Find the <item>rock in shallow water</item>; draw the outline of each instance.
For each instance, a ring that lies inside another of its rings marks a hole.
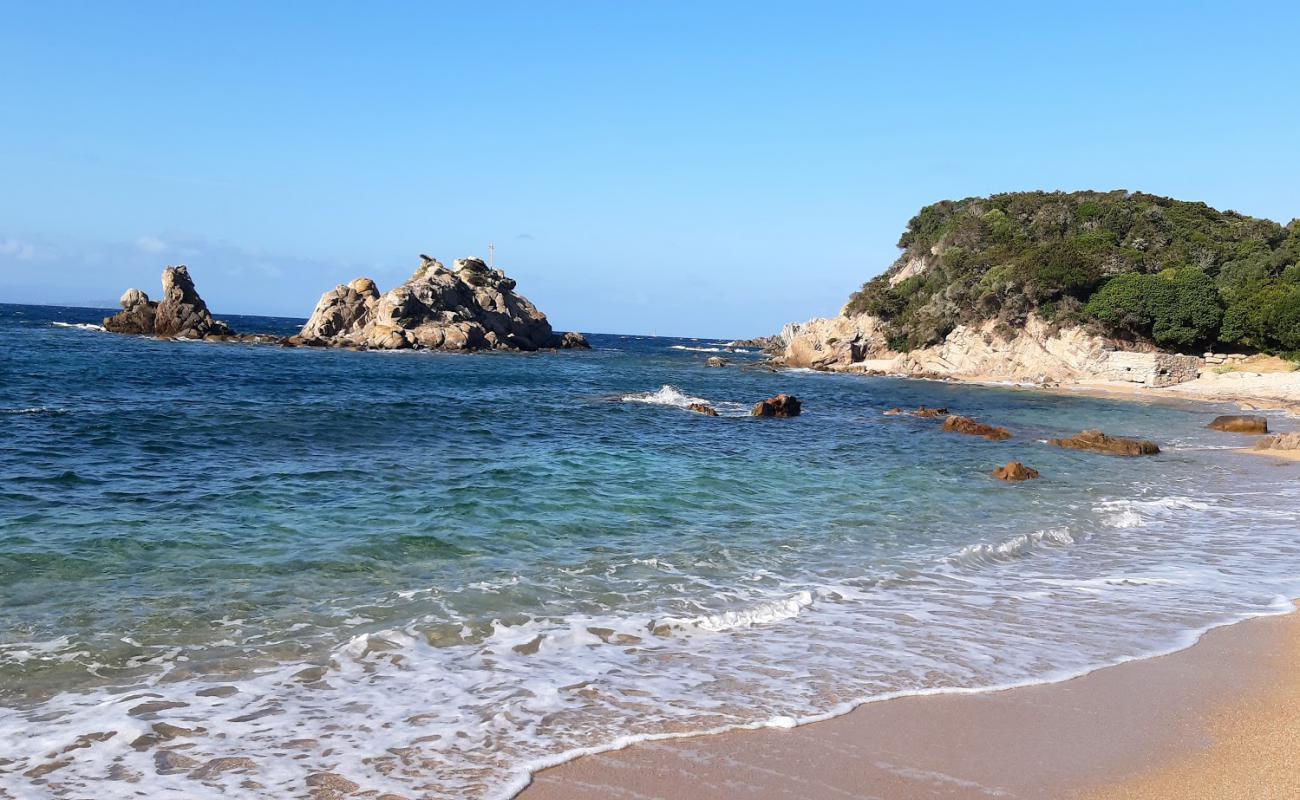
[[[1040,473],[1035,469],[1026,467],[1022,462],[1014,461],[994,470],[992,474],[994,477],[1004,481],[1015,482],[1036,479],[1040,477]]]
[[[761,401],[754,406],[751,412],[751,416],[760,417],[776,417],[785,418],[798,416],[801,412],[801,403],[795,396],[784,394],[779,394],[771,398]]]
[[[1264,434],[1268,433],[1267,419],[1263,416],[1251,415],[1223,415],[1216,418],[1207,426],[1211,429],[1226,432],[1253,434]]]
[[[717,417],[718,415],[717,411],[707,404],[695,402],[688,405],[688,410],[712,417]]]
[[[1062,439],[1052,439],[1049,443],[1062,448],[1082,450],[1114,455],[1131,456],[1142,456],[1159,454],[1160,449],[1153,441],[1109,436],[1098,430],[1087,430],[1073,437]]]
[[[947,417],[943,426],[943,431],[954,432],[974,436],[980,436],[991,441],[999,441],[1011,438],[1011,434],[1007,429],[982,423],[968,417],[954,416]]]
[[[1290,432],[1266,437],[1258,441],[1255,445],[1255,449],[1268,450],[1286,450],[1291,451],[1300,450],[1300,432]]]
[[[126,290],[120,301],[123,311],[104,320],[103,325],[106,330],[118,333],[139,334],[191,339],[233,336],[233,332],[225,323],[214,319],[197,291],[186,266],[167,266],[162,275],[163,299],[155,303],[143,292],[134,288]]]

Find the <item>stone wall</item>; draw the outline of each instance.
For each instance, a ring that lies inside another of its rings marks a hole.
[[[1103,371],[1098,377],[1106,380],[1125,381],[1153,387],[1169,386],[1197,379],[1203,363],[1200,358],[1167,353],[1145,352],[1113,351],[1108,354]]]

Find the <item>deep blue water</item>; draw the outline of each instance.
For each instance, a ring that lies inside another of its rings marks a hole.
[[[1208,626],[1279,609],[1300,576],[1295,470],[1230,452],[1238,437],[1204,430],[1214,406],[1121,402],[989,387],[765,370],[754,353],[730,353],[726,369],[702,366],[723,341],[592,335],[593,351],[528,354],[369,353],[152,340],[65,326],[98,323],[107,311],[0,305],[0,740],[13,743],[0,782],[14,797],[131,796],[170,791],[189,796],[304,796],[306,774],[328,768],[370,789],[417,797],[501,797],[517,788],[531,766],[630,737],[798,721],[880,695],[1043,680],[1184,644]],[[1042,440],[1088,427],[1157,439],[1166,452],[1153,459],[1120,459],[1054,449]],[[1011,427],[1016,438],[999,444],[940,432],[938,424],[880,413],[925,403]],[[177,743],[142,739],[159,721],[189,729],[186,758],[248,757],[252,761],[219,775],[160,769],[158,753]],[[806,413],[794,420],[743,417],[753,402],[781,391],[799,395]],[[1044,479],[1024,486],[998,483],[987,472],[1014,457],[1042,471]],[[87,733],[113,733],[37,779],[25,774]],[[302,320],[227,317],[240,332],[293,333]],[[681,408],[692,397],[713,403],[723,416],[709,419]]]

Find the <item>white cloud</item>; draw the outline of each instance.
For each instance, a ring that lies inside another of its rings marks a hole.
[[[38,254],[38,250],[34,244],[15,239],[6,238],[0,240],[0,256],[7,256],[12,257],[17,260],[28,261],[34,260]]]
[[[136,243],[137,248],[143,252],[148,253],[160,253],[167,249],[167,243],[160,238],[153,236],[145,235],[137,238]]]

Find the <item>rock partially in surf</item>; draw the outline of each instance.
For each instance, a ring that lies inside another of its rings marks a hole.
[[[129,288],[120,299],[120,304],[123,310],[113,316],[104,319],[103,326],[107,331],[130,334],[153,334],[157,303],[149,300],[147,294],[137,288]]]
[[[1040,478],[1040,474],[1037,470],[1027,467],[1022,463],[1017,461],[1012,461],[1005,465],[994,470],[992,474],[994,477],[1004,481],[1017,482]]]
[[[223,322],[214,319],[196,289],[185,265],[167,266],[162,274],[163,298],[155,303],[143,292],[132,287],[121,297],[123,311],[104,320],[104,328],[111,332],[191,339],[231,337],[235,333]]]
[[[801,403],[795,396],[782,393],[758,403],[752,409],[751,416],[760,417],[771,417],[786,418],[799,416],[801,412]]]
[[[1266,450],[1291,451],[1300,450],[1300,432],[1291,432],[1289,433],[1277,434],[1260,439],[1255,445],[1255,449]]]
[[[1211,429],[1225,432],[1249,434],[1268,434],[1268,428],[1267,420],[1264,416],[1251,415],[1223,415],[1216,418],[1207,426]]]
[[[1075,436],[1063,439],[1053,439],[1048,442],[1058,447],[1123,456],[1145,456],[1158,454],[1161,450],[1153,441],[1121,437],[1112,437],[1099,430],[1086,430]]]
[[[942,430],[949,432],[954,432],[972,436],[979,436],[991,441],[999,441],[1011,438],[1011,434],[1007,429],[986,424],[967,417],[953,415],[946,418]]]
[[[725,367],[728,363],[727,359],[717,356],[711,356],[706,359],[704,363],[706,367],[718,368]]]
[[[477,258],[459,259],[448,269],[434,259],[421,254],[421,264],[407,282],[381,295],[371,280],[363,278],[325,293],[299,335],[299,342],[323,346],[358,346],[385,350],[410,348],[461,351],[492,349],[501,350],[532,351],[547,348],[588,348],[586,338],[575,331],[560,335],[552,330],[547,318],[524,297],[514,293],[515,281]]]
[[[693,402],[686,407],[690,411],[695,412],[712,417],[718,417],[718,412],[713,408],[705,403]]]

